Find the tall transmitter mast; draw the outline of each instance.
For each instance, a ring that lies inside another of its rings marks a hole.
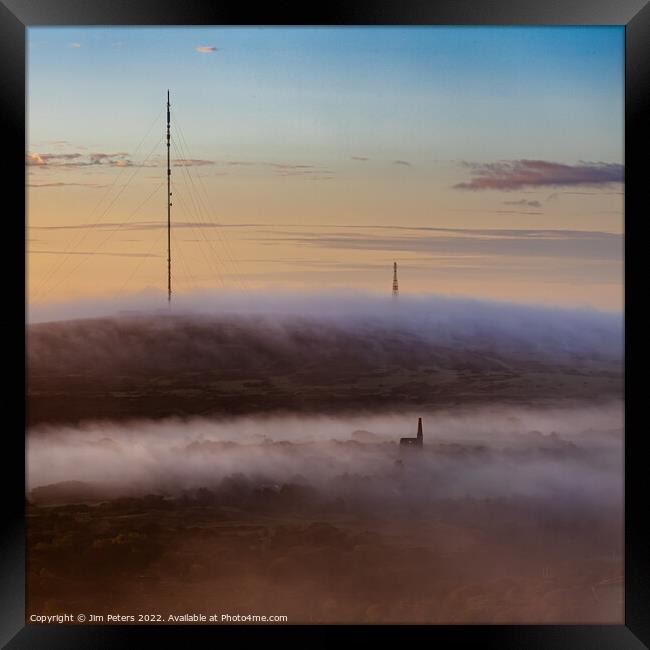
[[[168,304],[171,305],[171,295],[172,291],[171,286],[171,208],[172,204],[171,199],[172,194],[171,191],[170,146],[170,100],[169,89],[167,92],[167,128],[166,132],[167,144],[167,232],[168,254]]]

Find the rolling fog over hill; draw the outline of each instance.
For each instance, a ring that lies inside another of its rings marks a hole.
[[[145,312],[29,325],[28,332],[28,424],[106,419],[155,418],[174,416],[212,416],[273,412],[332,413],[371,410],[398,411],[417,406],[430,408],[495,400],[523,404],[555,399],[570,400],[616,398],[622,395],[622,323],[619,316],[594,312],[566,311],[467,301],[400,299],[399,305],[368,297],[338,305],[347,309],[335,312],[333,301],[262,301],[269,313],[255,313],[249,305],[228,304],[226,313],[195,307],[168,313]]]

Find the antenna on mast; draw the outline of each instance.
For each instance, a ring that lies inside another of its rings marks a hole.
[[[171,199],[172,194],[170,185],[171,181],[170,154],[170,97],[169,90],[167,90],[167,129],[166,131],[167,145],[167,227],[168,259],[168,303],[171,307],[171,295],[172,291],[171,284],[171,208],[172,204]]]

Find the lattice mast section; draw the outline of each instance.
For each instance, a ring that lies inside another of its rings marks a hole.
[[[172,285],[171,282],[171,209],[172,205],[171,198],[171,178],[170,155],[170,94],[168,89],[167,94],[167,116],[166,131],[167,153],[167,246],[168,250],[167,265],[168,302],[171,306]]]
[[[399,293],[398,283],[397,270],[397,262],[394,262],[394,271],[393,276],[392,293],[393,297],[397,297]]]

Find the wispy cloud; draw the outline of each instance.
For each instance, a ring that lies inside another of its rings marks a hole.
[[[623,237],[619,234],[595,231],[512,229],[473,229],[413,228],[417,233],[398,235],[388,235],[380,233],[342,233],[268,231],[269,237],[258,237],[258,241],[267,241],[272,244],[282,241],[294,244],[341,250],[359,250],[390,251],[392,255],[397,251],[421,254],[453,254],[525,257],[569,258],[587,260],[605,260],[620,263],[623,253]]]
[[[42,166],[47,164],[46,160],[38,153],[27,153],[25,159],[26,165],[31,166]]]
[[[74,49],[78,49],[81,48],[81,44],[77,42],[71,42],[73,43],[69,43],[69,47]]]
[[[552,202],[556,201],[563,196],[596,196],[594,195],[602,196],[607,195],[624,197],[624,191],[606,191],[597,189],[593,191],[561,191],[550,194],[546,199],[547,202]]]
[[[271,166],[277,175],[285,177],[293,176],[294,177],[301,177],[313,180],[327,180],[331,178],[334,172],[332,170],[324,169],[319,169],[312,165],[302,164],[292,164],[270,163]]]
[[[505,205],[520,206],[536,208],[541,208],[542,206],[541,202],[536,200],[532,200],[520,199],[521,200],[509,201],[504,201],[503,204]]]
[[[509,191],[530,187],[565,186],[607,186],[613,183],[622,183],[624,179],[624,165],[616,163],[592,162],[583,162],[573,165],[537,160],[529,160],[502,161],[491,163],[462,163],[465,167],[470,169],[471,180],[454,185],[455,189],[470,190],[484,190],[488,189]]]
[[[364,162],[369,160],[369,158],[368,157],[360,156],[351,156],[351,158],[352,160]]]
[[[80,158],[82,154],[74,153],[59,154],[49,153],[40,154],[35,152],[26,154],[26,158],[25,161],[28,166],[44,166],[50,164],[59,164],[62,162],[68,162]]]
[[[411,165],[411,163],[407,161],[403,160],[394,160],[392,164],[397,165],[407,166],[410,167]]]
[[[207,46],[203,45],[201,46],[197,46],[195,49],[196,52],[208,54],[217,51],[217,48],[213,46]]]
[[[305,164],[298,164],[276,163],[270,163],[271,166],[277,169],[284,170],[298,170],[313,169],[314,167],[313,165]]]
[[[38,142],[34,142],[33,145],[38,146],[46,145],[50,146],[59,147],[63,147],[70,146],[70,142],[66,140],[45,140]]]
[[[88,157],[90,164],[102,164],[106,162],[114,162],[125,161],[129,153],[124,152],[110,153],[97,152],[95,153],[90,153]]]
[[[179,159],[175,159],[171,162],[173,166],[181,167],[198,166],[204,166],[213,165],[216,163],[212,160],[202,159],[188,159],[183,158]]]
[[[76,251],[54,250],[28,250],[27,254],[36,254],[73,255],[96,256],[125,257],[148,258],[157,258],[162,257],[162,255],[150,253],[110,252],[88,251]]]
[[[47,231],[66,230],[81,230],[85,229],[102,230],[114,230],[119,227],[123,231],[142,231],[163,229],[167,228],[167,221],[142,221],[127,223],[111,222],[68,224],[40,226],[29,226],[30,229]],[[189,229],[202,228],[204,229],[209,228],[215,229],[230,228],[254,228],[258,229],[267,224],[256,223],[190,222],[183,221],[174,223],[174,229],[191,228]]]
[[[61,168],[72,168],[96,166],[126,167],[137,166],[134,162],[128,158],[129,154],[125,152],[108,153],[104,152],[78,153],[46,153],[32,152],[26,154],[25,160],[26,165],[38,168],[52,167]],[[158,166],[158,164],[152,161],[145,166]]]
[[[213,229],[234,228],[238,230],[252,230],[249,239],[273,246],[282,241],[293,245],[327,249],[367,251],[389,251],[391,255],[400,252],[434,256],[437,260],[440,256],[459,255],[476,257],[493,256],[516,258],[534,257],[540,259],[548,258],[599,261],[620,264],[623,254],[623,234],[598,231],[550,230],[540,229],[496,229],[444,228],[421,226],[388,226],[377,224],[348,224],[315,224],[308,228],[294,224],[177,222],[175,229]],[[52,230],[72,230],[83,229],[112,230],[121,225],[117,223],[30,226],[34,234]],[[162,220],[129,223],[120,228],[125,231],[148,231],[165,229],[168,225]]]
[[[28,187],[36,188],[57,187],[78,186],[96,188],[106,187],[106,184],[84,183],[78,183],[74,182],[70,183],[66,182],[52,182],[48,183],[28,183]]]

